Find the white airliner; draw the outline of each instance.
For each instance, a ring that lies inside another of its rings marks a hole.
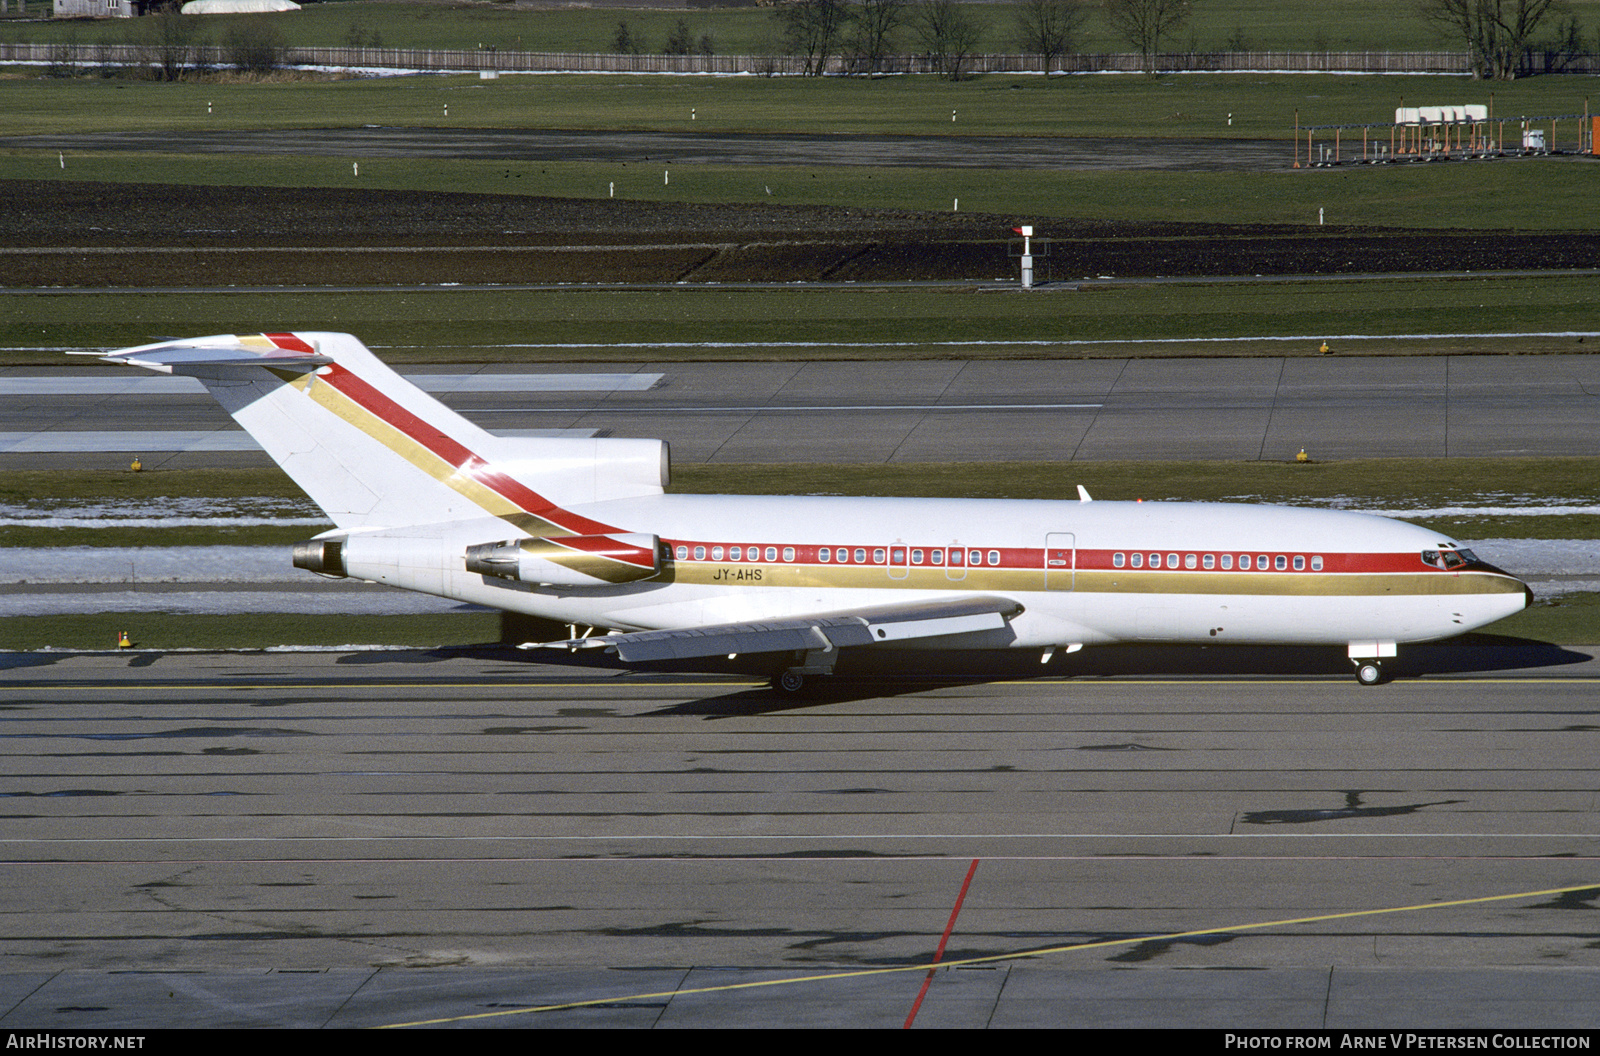
[[[1032,649],[1043,660],[1090,645],[1124,642],[1324,644],[1346,646],[1361,684],[1381,683],[1398,644],[1451,637],[1522,610],[1532,598],[1527,586],[1435,532],[1382,517],[1343,512],[1231,504],[1095,502],[1080,487],[1077,501],[667,495],[668,447],[654,440],[501,438],[484,431],[404,380],[349,334],[305,332],[170,341],[111,352],[105,360],[196,377],[338,526],[295,548],[294,565],[324,575],[354,577],[569,624],[569,638],[551,646],[610,649],[628,663],[757,653],[770,659],[777,687],[794,692],[812,675],[830,674],[843,648]]]

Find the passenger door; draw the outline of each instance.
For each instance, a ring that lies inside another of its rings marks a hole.
[[[1046,590],[1075,590],[1075,566],[1076,562],[1075,533],[1047,533],[1045,552]]]

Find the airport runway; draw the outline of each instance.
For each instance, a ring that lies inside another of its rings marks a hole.
[[[58,151],[128,151],[163,154],[268,154],[279,156],[385,157],[502,160],[510,162],[584,162],[604,164],[889,166],[894,167],[1076,170],[1259,171],[1291,168],[1295,146],[1288,140],[1153,139],[1116,137],[902,136],[702,133],[623,131],[576,132],[521,129],[368,128],[74,133],[0,138],[0,149]]]
[[[1032,682],[864,682],[825,699],[777,701],[740,678],[641,675],[507,662],[485,654],[4,655],[6,813],[0,1025],[17,1029],[245,1025],[370,1026],[441,1019],[482,1026],[903,1025],[948,927],[942,962],[917,1013],[917,1026],[1520,1027],[1554,1030],[1600,1027],[1600,968],[1596,649],[1423,647],[1409,653],[1411,675],[1377,690],[1356,687],[1335,653],[1192,650],[1186,678],[1140,672],[1175,663],[1161,651],[1087,650],[1073,666]],[[520,1009],[574,1001],[602,1005],[537,1013]]]
[[[413,374],[472,375],[471,385],[452,382],[440,398],[491,431],[556,430],[593,435],[667,439],[678,463],[1030,461],[1128,459],[1213,460],[1289,459],[1303,447],[1315,458],[1578,456],[1600,452],[1600,359],[1591,356],[1285,357],[1194,359],[803,361],[804,349],[795,349],[795,362],[563,364],[550,372],[569,379],[590,375],[608,380],[585,391],[578,381],[561,390],[529,383],[544,367],[515,372],[503,365],[408,367]],[[40,399],[40,378],[63,378],[62,370],[14,368],[0,372],[0,468],[125,465],[131,451],[153,467],[267,464],[209,396],[139,389],[69,395],[70,380]],[[74,372],[78,378],[134,377],[130,371],[107,367]],[[614,378],[655,375],[647,384],[619,385]]]

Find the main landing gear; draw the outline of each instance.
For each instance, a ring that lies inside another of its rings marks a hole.
[[[806,687],[806,677],[801,671],[792,670],[786,670],[775,676],[772,681],[772,687],[786,695],[797,695]]]
[[[1356,660],[1356,676],[1359,684],[1366,686],[1376,686],[1389,680],[1387,674],[1383,669],[1381,662],[1375,659]]]
[[[772,676],[772,688],[784,696],[798,696],[808,688],[815,688],[819,680],[824,680],[833,673],[839,651],[831,646],[826,649],[814,649],[794,652],[790,657],[791,665]]]

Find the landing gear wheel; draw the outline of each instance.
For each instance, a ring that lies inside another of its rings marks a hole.
[[[806,679],[802,673],[793,670],[783,672],[773,679],[773,687],[786,694],[797,694],[805,687]]]
[[[1359,661],[1356,668],[1356,676],[1360,684],[1364,686],[1373,686],[1378,685],[1386,681],[1382,666],[1376,661]]]

